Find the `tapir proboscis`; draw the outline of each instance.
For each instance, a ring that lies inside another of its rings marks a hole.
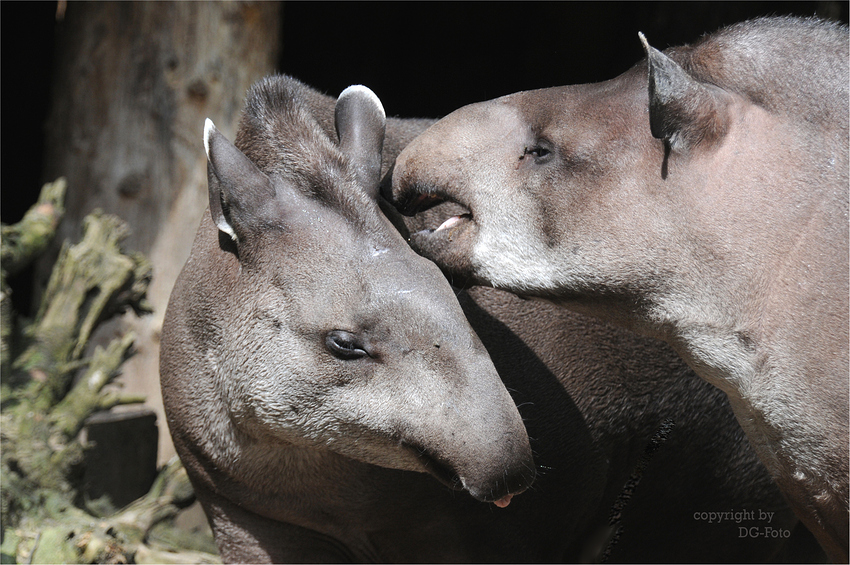
[[[376,98],[359,88],[344,92],[338,102],[286,76],[263,80],[250,91],[235,147],[207,125],[211,211],[202,221],[191,257],[171,297],[162,338],[162,384],[170,431],[227,562],[465,562],[686,561],[747,562],[818,555],[738,427],[723,394],[697,379],[668,346],[555,307],[484,287],[455,295],[435,266],[415,254],[379,210],[377,175],[429,121],[385,119]],[[643,476],[615,522],[610,514],[637,468]],[[676,424],[665,443],[646,459],[654,432],[668,418]],[[538,472],[531,465],[528,434]],[[500,509],[480,501],[500,501]]]
[[[439,264],[455,283],[488,285],[559,304],[668,342],[697,374],[726,393],[739,423],[784,495],[833,560],[848,562],[848,205],[848,28],[810,18],[762,18],[729,26],[690,45],[658,52],[641,36],[648,57],[620,76],[605,82],[526,91],[460,108],[431,127],[399,154],[391,181],[382,190],[407,215],[448,200],[462,211],[411,236],[412,246]]]

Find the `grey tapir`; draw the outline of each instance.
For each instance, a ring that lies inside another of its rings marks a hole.
[[[190,257],[177,282],[168,307],[162,335],[161,376],[164,401],[172,437],[219,537],[224,557],[262,558],[259,546],[232,553],[227,538],[233,521],[225,508],[235,500],[244,510],[285,521],[302,498],[316,495],[298,487],[299,468],[306,468],[332,453],[391,468],[427,472],[481,500],[504,505],[533,482],[535,468],[522,419],[480,341],[469,325],[448,283],[434,264],[413,253],[379,210],[377,198],[385,118],[381,104],[367,88],[353,88],[343,93],[335,108],[340,144],[333,143],[309,113],[309,91],[295,83],[271,80],[259,84],[249,95],[235,147],[208,120],[203,138],[208,158],[210,215],[202,222]],[[322,522],[321,514],[302,518]]]
[[[800,518],[808,525],[833,560],[848,561],[848,82],[848,27],[812,19],[763,18],[730,26],[693,44],[660,52],[643,41],[648,57],[622,75],[606,82],[527,91],[460,108],[433,126],[401,152],[385,192],[405,214],[448,200],[463,208],[462,212],[411,236],[412,246],[439,264],[456,283],[483,284],[550,301],[667,341],[702,378],[724,391],[751,443]]]
[[[464,313],[480,336],[505,384],[494,380],[493,371],[462,318],[444,279],[412,251],[377,209],[377,170],[384,124],[376,100],[359,88],[343,94],[338,104],[289,77],[271,77],[250,90],[235,149],[210,126],[206,128],[212,213],[201,222],[193,253],[173,291],[162,336],[161,370],[164,400],[172,436],[214,530],[225,561],[529,562],[595,560],[610,548],[610,561],[761,561],[775,557],[816,559],[790,510],[744,438],[722,394],[696,378],[667,346],[542,303],[525,301],[494,289],[478,288],[459,294]],[[539,472],[533,486],[499,510],[443,485],[465,469],[483,483],[495,458],[516,477],[491,478],[493,492],[478,499],[502,501],[531,482],[525,430],[530,433]],[[610,512],[642,459],[659,424],[668,417],[676,423],[668,441],[653,455],[621,516],[619,541],[611,543]],[[383,172],[405,144],[432,121],[387,119]],[[514,393],[526,427],[515,420],[504,384]]]

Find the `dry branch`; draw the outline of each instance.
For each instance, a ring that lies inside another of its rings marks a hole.
[[[17,225],[2,227],[2,262],[0,269],[3,315],[3,389],[0,416],[0,456],[2,480],[2,562],[43,563],[216,562],[215,555],[153,541],[169,537],[153,535],[194,499],[190,483],[177,459],[163,469],[149,493],[115,514],[102,519],[73,503],[85,499],[79,495],[85,446],[80,433],[88,416],[117,404],[143,402],[144,398],[126,397],[105,388],[119,373],[121,364],[132,352],[133,334],[126,334],[85,356],[92,333],[98,324],[131,308],[139,315],[150,311],[145,296],[152,269],[143,255],[123,252],[121,243],[128,231],[120,219],[95,211],[84,219],[84,237],[79,243],[62,247],[34,321],[23,331],[24,351],[11,362],[10,333],[14,323],[5,276],[22,268],[48,246],[61,216],[65,185],[62,179],[43,188],[40,200]]]

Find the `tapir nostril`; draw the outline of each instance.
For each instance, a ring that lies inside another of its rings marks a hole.
[[[536,478],[536,470],[534,465],[529,463],[523,463],[520,469],[512,474],[507,470],[505,472],[504,482],[507,493],[515,495],[525,491],[531,486]]]

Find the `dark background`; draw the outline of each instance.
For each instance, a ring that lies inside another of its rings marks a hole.
[[[761,15],[819,15],[848,22],[848,2],[633,2],[374,2],[286,2],[283,12],[283,44],[278,69],[334,96],[349,84],[362,83],[373,89],[383,101],[387,114],[408,117],[439,117],[463,105],[520,90],[609,79],[623,72],[643,56],[636,32],[643,31],[652,45],[660,49],[691,41],[726,24]],[[36,199],[41,183],[42,148],[52,68],[56,2],[0,2],[2,70],[2,154],[0,158],[0,212],[4,223],[16,222]]]

